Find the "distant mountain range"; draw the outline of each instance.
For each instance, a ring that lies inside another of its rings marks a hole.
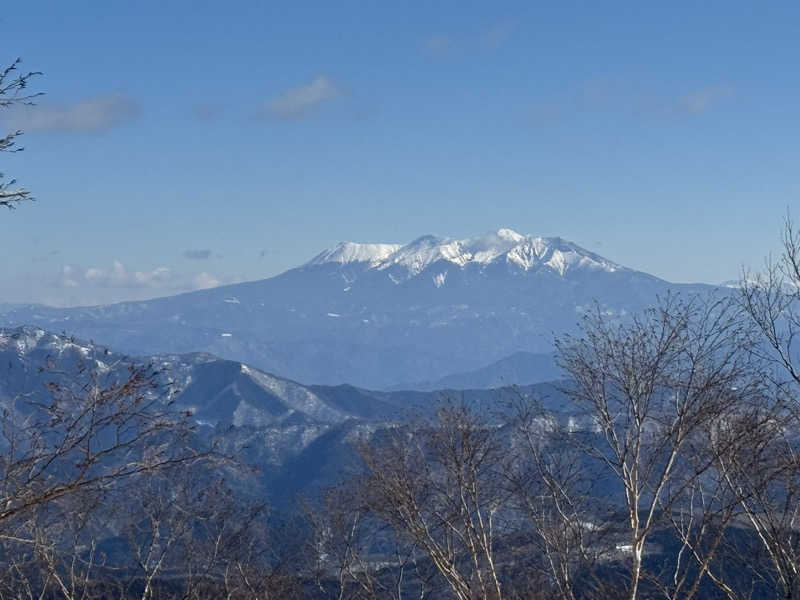
[[[403,390],[440,390],[489,389],[515,385],[528,385],[562,379],[564,375],[561,369],[557,366],[555,356],[551,354],[541,354],[526,352],[517,352],[507,357],[476,370],[452,374],[433,381],[408,383],[397,385],[392,389]]]
[[[190,412],[201,436],[220,436],[227,452],[258,468],[260,492],[276,502],[288,501],[298,492],[316,489],[334,483],[358,464],[350,441],[367,438],[388,426],[428,415],[443,401],[464,401],[490,415],[520,394],[535,394],[549,408],[558,412],[564,405],[563,397],[554,387],[546,385],[514,391],[488,390],[429,392],[406,391],[390,392],[373,391],[349,386],[306,386],[261,371],[243,364],[202,353],[145,356],[130,358],[99,345],[29,326],[0,330],[0,410],[13,403],[24,412],[24,406],[48,405],[50,396],[47,384],[76,379],[78,373],[96,372],[101,386],[127,378],[129,365],[151,365],[160,371],[161,386],[154,393],[172,401],[176,410]]]
[[[421,388],[479,383],[483,385],[540,381],[535,361],[523,364],[525,356],[552,352],[553,336],[574,331],[584,312],[596,309],[620,317],[651,305],[669,290],[688,294],[710,290],[713,286],[676,284],[619,265],[564,239],[525,236],[508,229],[502,229],[463,241],[426,235],[406,245],[343,243],[322,252],[307,263],[272,278],[152,300],[83,308],[60,309],[37,306],[17,306],[0,309],[0,326],[16,326],[30,324],[99,341],[131,354],[206,352],[308,383],[329,384],[347,383],[386,390],[416,381]],[[542,377],[550,378],[554,371],[543,367]],[[480,374],[455,376],[477,370]]]

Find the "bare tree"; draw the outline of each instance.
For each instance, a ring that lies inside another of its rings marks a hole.
[[[391,430],[382,442],[360,445],[359,449],[367,470],[362,487],[366,505],[373,515],[387,523],[397,536],[411,541],[436,568],[455,597],[461,600],[500,600],[503,596],[496,543],[500,526],[498,521],[506,500],[505,487],[501,483],[501,474],[508,457],[498,436],[497,428],[486,423],[464,404],[449,404],[440,409],[436,419],[411,429],[401,427]]]
[[[682,460],[683,465],[670,485],[680,490],[680,494],[663,507],[663,519],[671,525],[671,533],[675,539],[663,536],[670,548],[662,572],[651,580],[665,598],[701,597],[710,591],[711,584],[731,600],[749,598],[753,595],[753,578],[748,579],[746,572],[755,563],[741,564],[741,548],[735,553],[730,552],[744,538],[751,538],[751,533],[744,528],[743,491],[731,485],[732,466],[741,464],[760,445],[773,439],[776,408],[769,400],[769,388],[758,369],[754,368],[745,380],[750,382],[743,388],[734,386],[730,389],[727,404],[714,420],[708,423],[688,441]]]
[[[188,443],[193,427],[188,414],[177,412],[161,394],[165,393],[157,371],[150,365],[138,366],[131,363],[122,379],[106,381],[100,373],[88,372],[82,377],[62,383],[50,383],[50,397],[44,401],[30,400],[24,397],[6,403],[3,408],[0,432],[0,530],[7,520],[74,492],[92,489],[103,490],[117,481],[140,473],[168,468],[207,458],[210,449],[195,449]]]
[[[62,598],[66,600],[90,599],[102,596],[105,559],[97,544],[99,530],[94,518],[103,500],[98,494],[78,492],[69,496],[65,496],[6,521],[0,540],[3,574],[0,578],[0,598],[35,597]]]
[[[517,394],[514,409],[514,432],[513,463],[507,477],[516,510],[520,513],[524,525],[520,525],[521,540],[531,540],[531,544],[522,544],[516,555],[525,554],[528,559],[524,568],[540,573],[531,577],[515,577],[515,585],[521,580],[526,587],[523,597],[541,597],[549,590],[548,597],[570,600],[589,595],[594,599],[619,597],[613,581],[597,575],[596,567],[614,557],[609,547],[608,507],[597,501],[596,474],[582,452],[570,440],[574,423],[570,420],[565,423],[546,411],[534,400]]]
[[[135,507],[125,518],[124,535],[137,565],[131,588],[143,582],[140,598],[171,597],[196,600],[224,597],[245,600],[268,600],[288,597],[301,598],[306,594],[298,576],[301,566],[299,562],[288,564],[288,557],[297,558],[302,540],[296,531],[283,539],[268,522],[266,502],[249,498],[231,487],[245,481],[240,465],[226,463],[206,465],[179,473],[153,473],[145,475],[143,485],[133,484],[129,496]],[[279,539],[290,548],[278,548]],[[128,503],[119,503],[119,507],[126,511]]]
[[[40,368],[47,382],[40,391],[22,383],[23,392],[2,398],[0,421],[0,541],[5,547],[0,560],[10,590],[49,597],[88,598],[111,579],[101,553],[95,552],[98,542],[111,534],[100,526],[116,489],[122,484],[149,474],[204,464],[216,455],[214,445],[197,440],[190,415],[172,407],[174,392],[164,375],[150,365],[127,364],[124,359],[112,361],[106,352],[104,361],[80,359],[66,372],[60,372],[56,363],[47,360]]]
[[[772,578],[784,598],[800,598],[800,409],[800,345],[797,340],[800,333],[800,233],[796,229],[791,218],[787,214],[782,235],[782,251],[778,259],[768,258],[764,270],[759,273],[744,272],[741,281],[739,299],[744,310],[761,335],[759,345],[753,350],[774,368],[765,375],[773,387],[769,405],[761,406],[748,425],[749,432],[761,432],[758,436],[749,435],[750,442],[742,452],[728,455],[721,468],[732,492],[738,495],[744,516],[769,560],[759,575],[764,579]]]
[[[765,358],[777,365],[800,387],[800,344],[797,339],[800,334],[800,233],[796,229],[792,219],[787,214],[782,234],[782,252],[777,259],[770,257],[766,260],[765,269],[759,273],[743,272],[740,284],[740,301],[747,314],[760,331],[767,350],[764,354]]]
[[[319,506],[306,505],[305,513],[312,527],[311,552],[317,560],[313,570],[317,589],[322,596],[342,600],[401,600],[413,598],[423,600],[429,597],[432,590],[431,582],[436,573],[412,540],[397,536],[387,524],[376,518],[364,502],[359,480],[345,482],[326,491]]]
[[[765,393],[758,403],[754,403],[735,418],[729,419],[717,437],[729,440],[722,442],[723,450],[715,455],[714,480],[723,486],[718,493],[728,514],[732,514],[736,526],[746,534],[739,543],[728,542],[733,551],[726,557],[728,565],[712,564],[707,572],[715,584],[731,599],[751,597],[755,590],[761,590],[787,598],[797,598],[800,585],[798,569],[800,564],[800,537],[797,532],[800,513],[800,465],[798,461],[798,429],[793,410],[787,410],[785,397],[772,398]]]
[[[7,109],[16,105],[29,105],[41,93],[28,93],[28,87],[31,79],[40,74],[39,72],[19,72],[21,60],[18,58],[0,72],[0,109]],[[0,205],[9,208],[14,208],[17,203],[34,199],[28,190],[17,186],[17,182],[13,178],[4,182],[2,180],[4,174],[0,172]],[[24,149],[16,144],[23,131],[15,130],[0,137],[0,152],[18,152]]]
[[[574,438],[589,455],[601,462],[620,484],[626,513],[627,539],[619,548],[630,555],[626,597],[635,600],[639,595],[641,581],[652,575],[643,572],[643,558],[646,542],[656,529],[665,525],[671,512],[713,464],[712,456],[694,460],[702,435],[723,421],[732,404],[733,389],[738,397],[750,393],[748,333],[735,306],[725,300],[700,301],[668,297],[660,306],[628,321],[614,321],[599,311],[585,319],[582,337],[566,337],[557,342],[561,364],[574,381],[566,390],[573,402],[584,409],[598,435]],[[667,598],[695,598],[708,566],[704,560],[691,579],[677,578]]]
[[[158,580],[169,575],[180,576],[185,574],[171,572],[176,566],[173,560],[180,546],[185,546],[190,542],[194,522],[197,517],[197,505],[201,500],[202,490],[195,489],[185,477],[167,478],[158,475],[139,477],[135,485],[125,490],[127,501],[117,506],[127,514],[119,516],[125,519],[122,534],[134,566],[131,572],[129,587],[140,600],[148,600],[166,594],[157,588]]]
[[[0,536],[0,547],[8,553],[0,563],[9,565],[0,585],[0,597],[24,597],[32,593],[42,597],[69,600],[101,598],[209,600],[223,597],[233,600],[264,600],[305,597],[305,587],[298,575],[301,566],[280,561],[286,554],[275,551],[263,501],[252,501],[230,488],[229,483],[242,483],[242,478],[231,472],[229,461],[193,465],[183,470],[144,472],[100,496],[94,491],[67,495],[18,519],[22,527],[12,535]],[[297,537],[284,539],[293,549],[302,547]]]

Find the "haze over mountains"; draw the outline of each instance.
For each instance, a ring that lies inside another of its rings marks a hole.
[[[82,308],[58,309],[39,306],[7,307],[0,314],[3,326],[35,325],[92,339],[131,354],[205,352],[247,364],[305,383],[332,384],[346,383],[380,389],[404,385],[425,389],[453,374],[467,374],[498,362],[508,369],[507,357],[550,353],[554,336],[574,331],[583,313],[596,307],[612,315],[623,315],[651,306],[657,297],[671,291],[689,293],[712,289],[703,285],[675,284],[619,265],[562,238],[531,237],[504,228],[480,236],[461,240],[425,235],[406,245],[344,242],[317,255],[305,264],[271,278],[152,300]],[[492,372],[482,374],[483,380],[516,383]],[[546,360],[541,364],[542,380],[552,378],[553,370]]]

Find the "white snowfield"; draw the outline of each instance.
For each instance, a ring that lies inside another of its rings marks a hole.
[[[317,255],[306,265],[320,265],[328,263],[368,263],[371,269],[381,270],[399,266],[406,269],[409,277],[417,276],[430,265],[438,261],[445,261],[462,268],[470,264],[486,265],[499,262],[514,265],[526,271],[536,268],[547,268],[563,276],[569,271],[586,269],[613,272],[623,268],[618,265],[573,243],[558,237],[537,237],[520,234],[510,229],[502,228],[484,235],[460,240],[427,235],[405,245],[391,244],[366,244],[351,242],[343,242]]]
[[[324,251],[311,260],[306,264],[312,265],[316,265],[334,262],[344,264],[354,262],[362,262],[377,263],[389,256],[401,248],[400,244],[379,244],[346,242],[342,242],[331,248]]]

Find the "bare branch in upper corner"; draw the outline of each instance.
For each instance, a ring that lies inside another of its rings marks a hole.
[[[35,71],[20,73],[19,68],[22,59],[18,58],[0,72],[0,108],[8,108],[21,105],[33,105],[35,97],[42,96],[42,92],[29,93],[28,88],[31,79],[41,74],[41,72]],[[0,206],[12,209],[21,202],[35,199],[26,188],[15,187],[16,183],[15,178],[5,182],[0,181]],[[0,152],[18,152],[24,149],[17,145],[17,138],[24,133],[20,130],[15,130],[0,138]],[[0,180],[4,175],[0,173]]]

